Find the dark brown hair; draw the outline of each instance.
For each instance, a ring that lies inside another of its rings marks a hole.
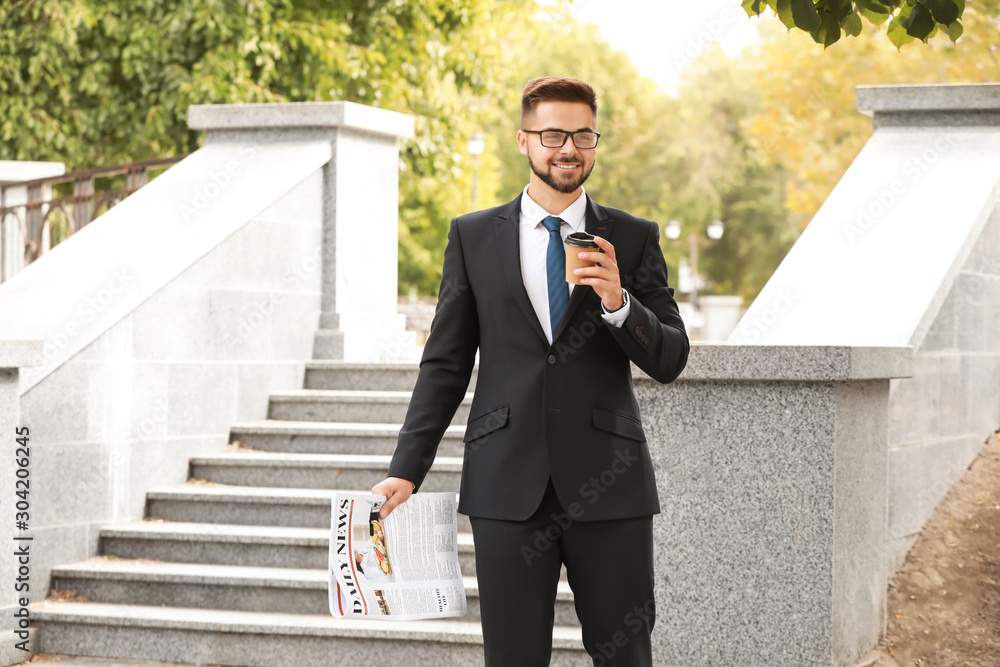
[[[549,76],[534,79],[528,82],[524,89],[522,97],[522,120],[533,111],[540,102],[553,101],[585,103],[590,106],[596,119],[598,106],[595,91],[590,85],[578,79],[567,77]]]

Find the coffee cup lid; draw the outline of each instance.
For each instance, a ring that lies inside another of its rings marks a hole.
[[[565,244],[577,247],[592,248],[599,247],[594,240],[594,236],[585,232],[575,232],[568,235],[565,240]]]

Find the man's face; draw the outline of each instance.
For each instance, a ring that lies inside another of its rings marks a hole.
[[[573,193],[587,180],[596,162],[596,149],[578,149],[570,136],[562,147],[550,148],[542,146],[538,134],[519,131],[517,136],[520,152],[528,158],[530,169],[542,182],[558,192]],[[522,130],[561,130],[569,132],[581,130],[596,130],[594,115],[589,105],[584,103],[549,101],[539,103],[531,114],[523,119]]]

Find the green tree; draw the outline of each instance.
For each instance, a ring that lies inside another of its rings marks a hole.
[[[694,229],[704,238],[704,231],[712,220],[719,219],[725,224],[722,239],[706,243],[699,264],[699,272],[711,279],[709,291],[719,294],[739,294],[748,303],[754,299],[797,238],[800,231],[790,218],[784,202],[786,171],[780,163],[771,163],[746,139],[744,120],[759,110],[762,102],[752,78],[752,61],[727,58],[717,44],[703,52],[685,72],[680,85],[676,108],[677,131],[673,132],[672,151],[680,165],[676,183],[678,194],[673,216],[682,222],[684,235],[680,241],[685,250],[687,233]]]
[[[809,34],[814,41],[826,47],[838,41],[842,32],[852,36],[858,36],[863,30],[862,16],[876,27],[888,22],[887,35],[892,44],[899,48],[915,39],[924,41],[941,31],[954,42],[963,34],[963,26],[960,20],[965,10],[965,0],[744,0],[742,4],[749,16],[760,15],[765,7],[771,8],[788,30],[797,29]]]
[[[701,236],[710,221],[722,218],[727,229],[723,239],[706,248],[699,270],[713,281],[710,291],[741,295],[748,300],[756,296],[798,234],[783,206],[785,171],[779,166],[761,163],[756,151],[745,139],[741,122],[758,109],[760,101],[747,68],[725,58],[718,49],[708,49],[693,63],[675,100],[638,72],[625,55],[601,41],[593,25],[581,26],[558,8],[549,10],[548,20],[534,24],[533,31],[519,32],[507,49],[518,56],[511,66],[518,73],[519,85],[512,87],[494,118],[492,130],[497,147],[500,176],[495,204],[514,198],[528,180],[528,167],[513,141],[520,117],[520,94],[524,83],[533,77],[556,74],[579,77],[595,87],[599,104],[598,129],[602,132],[596,168],[584,187],[599,202],[658,222],[662,229],[671,218],[682,222],[684,238],[672,242],[661,232],[661,241],[673,284],[677,285],[677,266],[688,250],[687,233],[697,229]]]
[[[877,26],[867,26],[848,49],[839,45],[827,51],[803,34],[787,34],[774,19],[761,21],[761,42],[741,55],[740,61],[754,64],[747,74],[759,94],[762,103],[742,121],[743,132],[764,164],[781,165],[787,170],[786,205],[797,225],[803,229],[828,196],[871,134],[871,119],[855,110],[855,89],[856,85],[916,83],[966,83],[996,81],[1000,68],[995,53],[1000,46],[1000,24],[997,20],[999,0],[989,0],[967,8],[965,19],[967,30],[956,45],[943,34],[928,40],[926,48],[898,51],[885,41]]]
[[[70,169],[161,157],[195,150],[202,135],[188,130],[185,117],[190,104],[209,103],[349,100],[417,115],[417,137],[403,146],[401,176],[401,292],[412,286],[433,292],[449,216],[460,209],[459,168],[472,121],[466,105],[471,97],[488,99],[505,86],[498,33],[517,15],[531,16],[532,0],[186,0],[8,0],[0,4],[0,159],[64,161]]]

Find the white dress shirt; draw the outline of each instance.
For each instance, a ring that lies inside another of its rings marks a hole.
[[[550,344],[553,338],[548,299],[547,256],[549,232],[541,222],[550,215],[528,195],[528,185],[522,193],[519,232],[521,269],[523,282],[532,305]],[[560,233],[564,241],[568,234],[579,231],[585,231],[585,223],[587,200],[585,192],[581,186],[581,195],[556,217],[562,218]],[[620,329],[629,314],[629,298],[626,291],[623,308],[609,313],[602,302],[602,317],[608,323]],[[576,284],[567,283],[571,297]],[[580,288],[593,289],[590,285],[583,284]]]

